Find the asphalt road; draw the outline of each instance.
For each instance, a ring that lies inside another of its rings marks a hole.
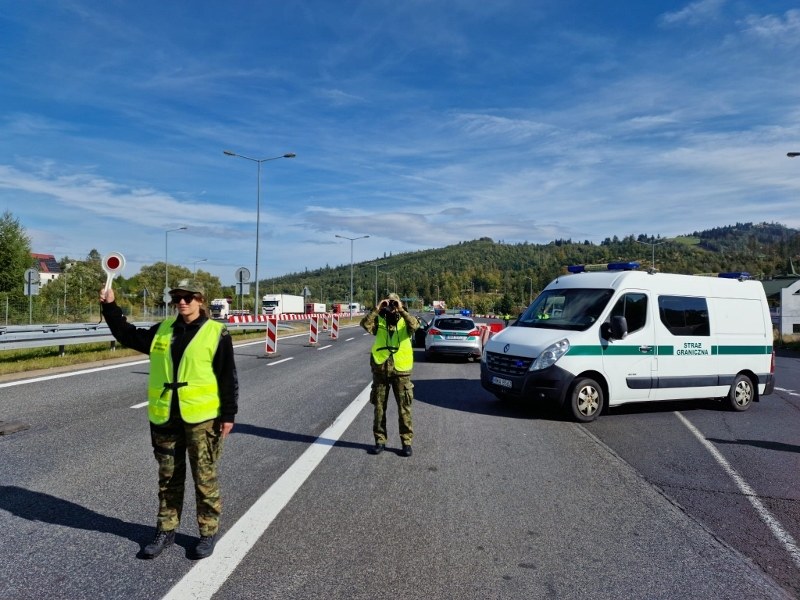
[[[215,555],[201,562],[186,558],[197,536],[191,490],[176,545],[151,562],[135,558],[152,536],[156,509],[156,474],[143,406],[147,363],[131,363],[109,369],[0,386],[0,420],[26,421],[31,428],[0,438],[0,599],[164,598],[425,598],[788,598],[800,595],[800,568],[790,543],[800,539],[797,483],[800,388],[796,358],[778,358],[779,391],[740,415],[723,411],[711,400],[620,408],[586,426],[566,421],[550,407],[529,407],[499,402],[479,387],[479,364],[458,362],[426,363],[417,349],[414,457],[400,457],[394,406],[390,411],[390,448],[380,456],[371,456],[371,410],[364,397],[370,381],[368,355],[371,339],[358,329],[343,329],[338,340],[309,347],[305,336],[278,340],[279,358],[265,359],[263,343],[236,347],[241,396],[238,422],[225,447],[222,463],[223,533]],[[728,471],[702,441],[723,455]]]

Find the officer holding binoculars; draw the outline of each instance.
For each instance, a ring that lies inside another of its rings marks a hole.
[[[393,391],[398,407],[399,432],[402,445],[401,455],[407,457],[412,455],[411,443],[413,436],[411,408],[413,399],[413,385],[411,381],[411,373],[413,366],[413,349],[411,341],[415,331],[419,326],[419,322],[415,317],[408,313],[398,295],[393,293],[383,300],[367,315],[359,323],[366,331],[376,337],[371,352],[370,363],[373,375],[370,401],[374,406],[373,432],[376,445],[369,451],[373,454],[379,454],[384,451],[387,438],[386,411],[390,386]]]

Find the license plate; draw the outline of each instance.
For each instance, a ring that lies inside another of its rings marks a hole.
[[[462,336],[456,335],[446,335],[445,338],[447,340],[458,340],[462,339]]]
[[[512,388],[513,382],[510,380],[494,376],[492,379],[492,383],[499,386],[507,388]]]

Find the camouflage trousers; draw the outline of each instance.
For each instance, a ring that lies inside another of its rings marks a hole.
[[[151,425],[151,437],[155,457],[158,463],[159,505],[157,524],[159,530],[167,531],[176,530],[180,523],[183,506],[186,472],[186,458],[187,452],[194,482],[197,520],[200,536],[211,536],[217,532],[222,507],[217,470],[217,466],[222,450],[222,438],[218,422],[214,420],[193,424],[183,422],[179,417],[174,416],[164,425]]]
[[[412,417],[413,387],[410,371],[401,372],[394,369],[393,362],[391,358],[381,365],[377,365],[371,360],[373,379],[370,397],[370,401],[374,406],[373,434],[376,444],[385,444],[387,440],[387,433],[386,414],[390,389],[392,390],[398,407],[398,423],[400,439],[403,445],[411,445],[413,437]]]

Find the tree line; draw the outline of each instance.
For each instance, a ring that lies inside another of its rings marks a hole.
[[[354,264],[353,301],[369,306],[394,291],[417,309],[431,304],[433,300],[444,300],[449,307],[467,307],[478,313],[518,313],[555,277],[566,272],[567,265],[637,260],[643,269],[654,268],[663,272],[692,274],[746,271],[759,280],[787,274],[800,253],[800,231],[775,223],[738,223],[673,238],[652,237],[645,234],[605,238],[600,244],[559,238],[546,244],[506,243],[486,237],[435,249],[386,255]],[[63,257],[58,260],[63,275],[41,289],[39,304],[44,312],[40,322],[47,322],[55,311],[69,320],[84,320],[86,310],[96,309],[97,293],[106,280],[99,253],[92,248],[84,258]],[[326,266],[262,280],[259,285],[263,293],[302,294],[303,288],[309,288],[308,302],[350,302],[350,264]],[[0,221],[0,298],[27,311],[22,284],[25,270],[33,265],[29,238],[19,221],[7,210]],[[145,266],[130,278],[118,277],[115,281],[118,301],[129,314],[155,314],[162,308],[166,263],[159,262]],[[194,276],[205,286],[207,298],[231,297],[239,308],[233,286],[223,286],[218,277],[199,269],[194,275],[188,268],[169,264],[170,283]],[[245,298],[242,308],[253,310],[253,296]]]

